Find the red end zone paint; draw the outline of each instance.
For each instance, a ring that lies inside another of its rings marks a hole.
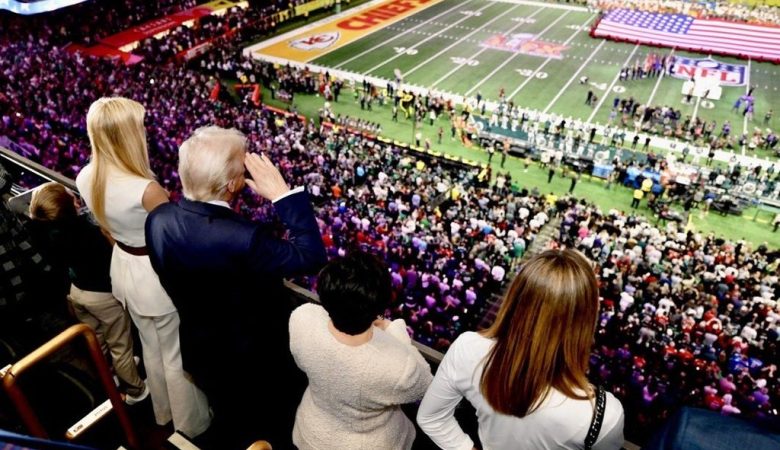
[[[308,62],[343,46],[359,40],[372,33],[447,0],[376,0],[359,7],[356,11],[328,19],[245,49],[245,51],[259,58],[265,57],[289,61]],[[450,11],[458,9],[458,4],[446,9]]]
[[[347,30],[365,30],[379,25],[383,22],[415,9],[419,6],[430,2],[432,0],[395,0],[393,2],[378,6],[367,11],[359,15],[348,18],[338,23],[337,27]]]

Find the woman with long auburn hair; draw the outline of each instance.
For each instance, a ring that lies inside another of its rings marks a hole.
[[[92,151],[90,163],[81,170],[76,181],[83,199],[102,228],[108,232],[116,243],[112,252],[110,274],[113,296],[126,307],[133,322],[138,329],[142,345],[144,365],[148,377],[146,384],[151,394],[156,423],[164,425],[172,420],[176,429],[193,438],[205,431],[212,421],[206,396],[192,383],[183,369],[179,341],[179,317],[176,309],[160,282],[151,264],[146,246],[144,226],[148,213],[161,204],[168,202],[168,193],[155,181],[149,162],[144,124],[145,108],[140,104],[125,97],[100,98],[91,105],[87,115],[87,129]]]
[[[580,448],[619,449],[623,443],[623,407],[614,396],[592,386],[587,379],[588,364],[599,309],[599,292],[594,270],[586,258],[575,250],[549,250],[533,257],[523,266],[508,291],[493,325],[480,333],[465,332],[455,340],[443,359],[419,409],[417,420],[421,428],[441,449],[464,450],[476,448],[471,438],[462,430],[454,417],[455,408],[464,396],[476,409],[479,423],[479,436],[483,449],[496,450]]]

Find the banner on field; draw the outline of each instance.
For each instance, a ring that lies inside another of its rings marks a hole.
[[[671,75],[676,78],[685,80],[698,79],[707,79],[716,80],[721,86],[745,86],[747,71],[747,66],[738,64],[728,63],[724,63],[711,59],[699,59],[684,57],[676,57],[673,67],[671,67]]]
[[[295,7],[295,12],[297,16],[306,14],[311,12],[331,5],[334,3],[333,0],[314,0]]]
[[[130,53],[121,51],[112,47],[98,44],[98,45],[87,47],[77,44],[70,44],[63,48],[70,53],[78,53],[95,57],[100,58],[119,59],[127,65],[135,64],[143,60],[143,57]]]
[[[494,35],[480,45],[487,48],[506,51],[547,58],[562,59],[564,50],[569,48],[564,45],[534,39],[536,35],[528,33],[520,33],[508,35],[502,34]]]
[[[265,44],[261,43],[251,48],[251,52],[255,54],[288,59],[300,62],[307,62],[320,56],[359,39],[373,32],[404,19],[444,0],[387,0],[378,4],[347,15],[338,16],[331,21],[291,34],[289,38],[274,40]]]
[[[200,7],[204,7],[212,9],[212,11],[217,11],[231,8],[235,6],[241,6],[245,8],[248,7],[248,2],[244,1],[240,2],[236,2],[229,0],[215,0],[198,5]]]
[[[207,41],[185,50],[181,51],[177,56],[178,59],[186,61],[196,58],[204,54],[213,47],[213,41],[211,39]]]

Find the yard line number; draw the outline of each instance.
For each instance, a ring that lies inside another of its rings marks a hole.
[[[548,77],[548,73],[546,72],[541,71],[534,73],[536,71],[529,69],[517,69],[516,72],[525,77],[529,77],[533,76],[538,79],[545,79]]]
[[[414,48],[398,47],[394,47],[394,50],[396,54],[403,55],[414,55],[418,54],[418,50]]]
[[[460,65],[464,65],[473,67],[479,65],[479,61],[474,59],[459,57],[450,57],[451,61],[455,64]]]

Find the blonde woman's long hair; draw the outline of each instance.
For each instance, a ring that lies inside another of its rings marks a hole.
[[[496,342],[487,356],[481,380],[481,390],[488,403],[498,412],[522,418],[538,409],[553,388],[571,399],[590,399],[590,388],[587,376],[588,365],[598,312],[598,286],[594,271],[587,259],[575,250],[550,250],[535,256],[524,265],[508,291],[493,325],[482,333]]]
[[[94,172],[91,189],[92,201],[92,211],[99,224],[106,229],[110,229],[106,220],[105,207],[105,200],[108,169],[114,168],[126,173],[150,179],[155,179],[150,167],[144,124],[145,109],[140,103],[126,98],[118,97],[100,98],[91,105],[87,114],[87,129],[92,150],[91,160]]]

